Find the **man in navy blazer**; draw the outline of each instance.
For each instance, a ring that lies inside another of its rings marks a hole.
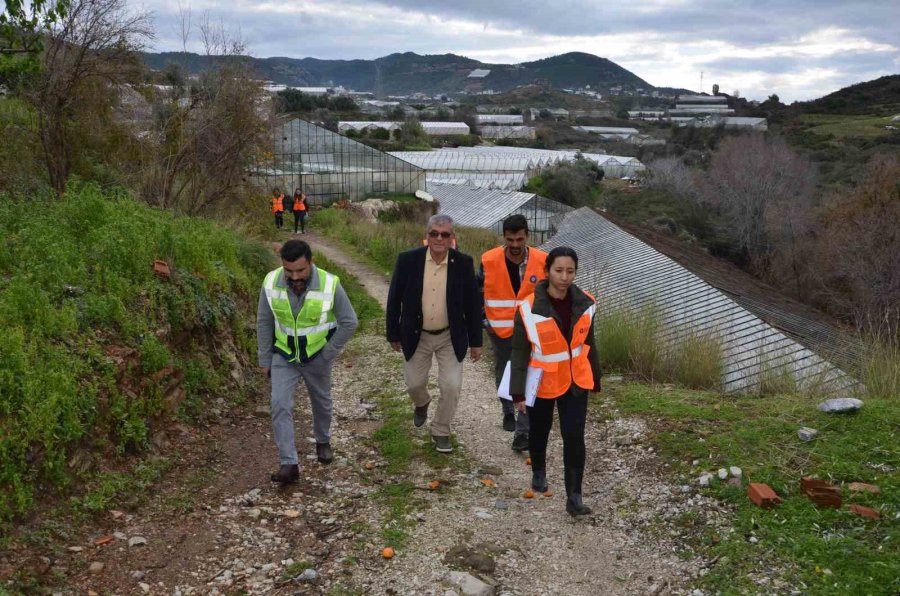
[[[455,414],[462,382],[462,362],[468,350],[472,362],[480,360],[482,348],[482,334],[481,299],[475,278],[473,258],[452,248],[454,242],[453,221],[449,216],[439,214],[431,217],[426,228],[427,246],[403,252],[398,257],[391,282],[386,309],[386,324],[387,338],[394,350],[405,354],[404,376],[414,407],[414,425],[419,428],[426,422],[431,398],[426,387],[433,358],[437,357],[440,398],[432,420],[431,433],[437,452],[451,453],[450,426]]]

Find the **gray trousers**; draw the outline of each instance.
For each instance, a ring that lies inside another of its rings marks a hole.
[[[321,355],[304,366],[289,362],[279,354],[274,353],[271,367],[271,413],[274,440],[278,449],[281,465],[291,465],[299,463],[295,443],[295,432],[293,420],[294,396],[299,380],[303,378],[309,394],[311,404],[313,433],[318,444],[330,442],[332,414],[331,379],[332,361],[326,361]]]
[[[497,387],[500,388],[500,383],[503,379],[503,371],[506,370],[506,365],[512,352],[512,337],[502,338],[490,333],[486,334],[491,338],[491,344],[494,348],[494,381]],[[528,414],[520,411],[516,417],[516,433],[523,433],[528,434]],[[511,400],[498,398],[504,415],[513,413],[517,410],[515,405]]]
[[[495,386],[499,388],[506,366],[510,359],[511,355],[511,351],[512,337],[506,338],[501,338],[492,333],[487,333],[491,341],[494,353],[495,367]],[[527,412],[518,412],[516,420],[516,433],[529,433],[529,421]],[[502,407],[502,411],[504,415],[516,412],[514,404],[511,400],[506,400],[498,397]]]

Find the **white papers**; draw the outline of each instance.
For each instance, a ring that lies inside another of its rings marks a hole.
[[[525,404],[530,407],[534,405],[537,391],[543,376],[543,369],[536,367],[529,366],[527,370],[525,392]],[[511,373],[511,363],[507,362],[501,382],[498,391],[498,397],[508,400],[512,399],[509,392]]]

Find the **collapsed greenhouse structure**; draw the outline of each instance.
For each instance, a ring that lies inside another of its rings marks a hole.
[[[723,390],[730,392],[754,390],[774,377],[789,376],[799,388],[812,387],[821,392],[836,393],[852,391],[859,383],[838,367],[804,345],[807,333],[822,333],[821,329],[807,329],[805,325],[794,325],[793,332],[774,326],[692,272],[587,207],[566,214],[556,234],[541,246],[548,251],[557,246],[572,246],[579,255],[578,285],[599,298],[600,316],[609,316],[618,312],[647,313],[654,318],[660,350],[675,349],[692,338],[705,337],[719,343],[723,354]],[[843,351],[847,343],[834,332],[826,343]]]
[[[429,186],[429,192],[439,203],[439,213],[450,215],[456,223],[461,226],[487,228],[501,235],[503,219],[515,214],[521,214],[528,220],[531,241],[537,243],[543,242],[552,236],[563,216],[573,208],[559,202],[531,193],[489,189],[462,185],[437,183]]]
[[[433,136],[447,136],[466,135],[470,134],[470,128],[465,122],[421,121],[420,123],[426,134]],[[404,124],[402,121],[340,121],[338,124],[338,131],[342,133],[350,131],[355,131],[359,132],[363,131],[381,129],[393,132],[401,129]]]
[[[422,168],[301,119],[292,119],[281,124],[273,131],[271,154],[259,157],[248,172],[249,179],[259,187],[269,190],[276,187],[286,194],[291,194],[295,188],[303,188],[310,205],[325,204],[338,199],[361,200],[372,195],[391,193],[413,193],[417,190],[424,190],[426,185],[425,172]]]

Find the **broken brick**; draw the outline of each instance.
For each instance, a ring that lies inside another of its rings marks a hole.
[[[775,493],[773,489],[766,484],[762,483],[750,483],[748,487],[748,496],[753,503],[758,506],[765,509],[769,509],[773,508],[781,502],[780,497]]]
[[[801,491],[818,507],[825,507],[840,508],[842,503],[841,495],[839,487],[822,480],[804,476],[801,480]]]
[[[859,515],[865,517],[872,519],[880,519],[880,511],[872,508],[856,504],[851,504],[849,508],[851,512]]]
[[[867,492],[873,494],[880,494],[880,489],[878,486],[870,484],[858,482],[854,482],[849,484],[848,485],[848,489],[852,492]]]
[[[171,272],[169,264],[165,261],[161,260],[155,260],[153,266],[154,271],[157,275],[159,277],[163,279],[169,279],[171,276]]]

